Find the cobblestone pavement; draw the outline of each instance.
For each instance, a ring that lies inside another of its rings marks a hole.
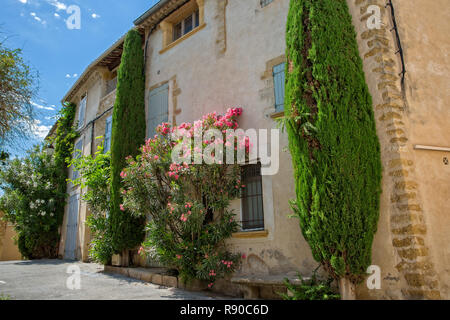
[[[37,261],[22,261],[0,262],[0,296],[6,296],[13,300],[90,300],[168,300],[172,299],[185,300],[196,300],[227,299],[227,297],[205,292],[190,292],[179,289],[164,287],[117,275],[104,274],[102,265],[58,260],[39,260]],[[80,270],[80,290],[71,290],[66,287],[67,279],[72,275],[67,272],[69,266],[78,266]]]

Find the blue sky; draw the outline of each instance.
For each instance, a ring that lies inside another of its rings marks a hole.
[[[8,38],[5,45],[11,48],[21,48],[26,61],[40,73],[40,88],[38,97],[32,102],[38,115],[35,128],[35,138],[29,141],[19,148],[10,151],[12,155],[20,156],[34,144],[42,140],[55,121],[55,116],[62,105],[60,101],[86,67],[132,27],[134,20],[159,1],[157,0],[12,0],[1,0],[0,13],[0,39]],[[77,5],[81,10],[81,29],[67,29],[66,20],[70,15],[66,10],[70,5]]]

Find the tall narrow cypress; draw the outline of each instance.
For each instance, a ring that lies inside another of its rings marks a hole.
[[[145,90],[144,59],[141,36],[137,30],[130,30],[126,37],[118,74],[116,97],[113,114],[111,149],[111,205],[109,225],[111,229],[113,249],[118,254],[125,250],[134,248],[141,243],[144,237],[144,220],[133,216],[127,211],[121,211],[120,206],[122,202],[120,173],[126,165],[126,156],[137,156],[139,147],[145,143]]]
[[[379,217],[379,201],[381,190],[381,165],[379,140],[377,136],[371,98],[365,79],[351,17],[345,0],[291,0],[286,35],[287,46],[285,119],[289,140],[289,147],[292,155],[297,198],[291,203],[295,214],[299,219],[301,230],[312,251],[313,256],[333,276],[351,287],[361,280],[371,262],[371,248]]]

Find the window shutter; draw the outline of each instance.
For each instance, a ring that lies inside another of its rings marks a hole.
[[[85,115],[86,105],[87,99],[87,95],[81,100],[80,105],[79,112],[78,125],[78,129],[82,127],[83,127],[84,123]]]
[[[147,128],[147,134],[148,138],[153,137],[156,133],[156,129],[161,123],[168,122],[168,94],[169,86],[170,85],[166,84],[155,89],[150,92],[149,100]]]
[[[106,119],[105,135],[104,142],[104,153],[106,153],[110,150],[111,144],[112,125],[112,116],[111,116]]]
[[[75,148],[73,156],[75,160],[81,157],[82,156],[83,146],[83,139],[81,139],[75,144]],[[72,169],[73,171],[72,176],[72,180],[74,180],[78,178],[80,173],[73,168]]]
[[[283,63],[278,65],[273,68],[274,85],[275,91],[275,111],[278,112],[284,111],[284,106],[285,84],[285,63]]]

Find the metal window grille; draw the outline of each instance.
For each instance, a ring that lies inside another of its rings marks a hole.
[[[261,7],[265,7],[266,6],[272,2],[274,1],[272,0],[260,0]]]
[[[245,186],[242,190],[241,198],[242,202],[242,230],[253,230],[264,229],[264,221],[263,198],[261,168],[261,164],[256,165],[249,165],[242,167],[242,181]]]
[[[284,107],[285,85],[285,63],[281,63],[273,68],[274,87],[275,93],[275,111],[278,112],[284,111]]]

